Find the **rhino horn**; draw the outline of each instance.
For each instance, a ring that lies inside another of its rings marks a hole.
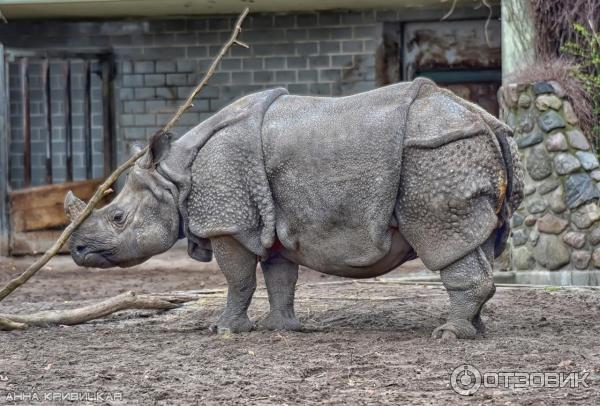
[[[72,191],[69,191],[65,198],[64,205],[64,209],[67,216],[71,221],[75,220],[81,212],[82,212],[86,205],[83,201],[74,195]]]

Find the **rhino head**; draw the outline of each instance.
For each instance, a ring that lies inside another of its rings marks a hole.
[[[158,173],[157,166],[169,153],[171,140],[170,134],[159,133],[152,138],[147,152],[136,163],[129,172],[124,188],[110,204],[93,212],[70,237],[69,248],[74,261],[80,266],[106,268],[115,266],[128,267],[141,263],[153,256],[169,249],[179,239],[180,217],[178,207],[178,192],[174,185]],[[67,216],[73,221],[86,205],[70,191],[65,198],[64,206]]]

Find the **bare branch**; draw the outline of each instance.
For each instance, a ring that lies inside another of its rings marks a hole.
[[[30,326],[73,325],[79,324],[106,316],[119,311],[133,309],[144,309],[169,310],[178,307],[182,303],[197,300],[198,295],[180,294],[163,295],[141,294],[137,294],[133,292],[127,292],[100,302],[79,308],[72,309],[43,311],[26,315],[0,314],[0,330],[7,330],[24,329]]]
[[[0,318],[0,330],[22,330],[28,328],[27,324],[12,321],[12,320],[5,318]]]
[[[248,48],[247,44],[241,43],[236,39],[241,31],[241,25],[250,10],[246,7],[239,16],[237,20],[229,40],[225,43],[200,82],[188,97],[184,104],[180,106],[178,110],[171,120],[163,127],[162,131],[166,132],[171,129],[179,118],[187,109],[191,107],[194,98],[206,84],[215,71],[221,60],[227,52],[232,46],[237,44]]]
[[[146,153],[148,147],[146,147],[136,153],[114,171],[98,188],[83,210],[76,219],[67,226],[53,246],[41,257],[31,265],[19,276],[10,281],[0,292],[0,302],[20,286],[26,282],[46,264],[52,257],[56,255],[72,234],[92,212],[96,205],[100,202],[112,185],[119,177],[124,172]],[[226,42],[198,85],[193,90],[184,103],[169,121],[159,132],[165,133],[172,128],[186,110],[192,106],[193,99],[204,87],[210,78],[214,73],[221,60],[230,48],[237,43],[237,37],[241,31],[241,25],[250,10],[246,7],[239,16],[236,23],[230,39]]]
[[[458,0],[453,0],[450,10],[441,18],[441,21],[443,21],[450,17],[453,13],[455,9],[457,1]],[[448,0],[443,0],[440,2],[444,2]]]

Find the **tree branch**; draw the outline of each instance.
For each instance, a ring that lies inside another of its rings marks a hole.
[[[50,259],[56,255],[72,234],[92,212],[93,210],[106,194],[112,185],[119,177],[124,172],[146,153],[148,146],[136,153],[114,171],[98,188],[78,217],[67,226],[58,239],[48,251],[31,265],[20,275],[9,282],[0,292],[0,302],[15,290],[26,282],[46,264]],[[159,132],[167,132],[172,128],[186,110],[190,108],[195,97],[204,87],[210,78],[214,73],[221,60],[232,46],[237,44],[243,46],[248,46],[236,40],[241,30],[241,25],[250,10],[246,7],[239,16],[236,23],[230,39],[225,43],[198,85],[193,90],[168,123],[163,126]]]
[[[74,309],[56,310],[43,311],[26,315],[0,314],[0,330],[6,330],[25,329],[30,326],[71,325],[79,324],[106,316],[119,311],[131,309],[145,309],[168,310],[179,307],[181,303],[197,300],[199,295],[179,294],[163,295],[141,294],[137,294],[133,292],[126,292],[98,303]]]

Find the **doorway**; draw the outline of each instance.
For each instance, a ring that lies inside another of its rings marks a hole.
[[[70,190],[83,199],[89,199],[103,179],[109,175],[114,166],[114,112],[113,89],[114,62],[111,53],[63,53],[44,51],[7,49],[4,53],[4,68],[6,77],[8,125],[6,130],[8,159],[7,199],[8,203],[9,253],[13,255],[42,253],[50,247],[68,222],[63,209],[64,195]]]

